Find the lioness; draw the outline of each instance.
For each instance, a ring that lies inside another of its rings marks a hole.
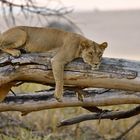
[[[104,51],[107,46],[106,42],[99,44],[93,41],[88,39],[81,35],[74,33],[66,32],[58,29],[48,28],[32,27],[22,26],[18,26],[13,28],[12,28],[3,33],[0,38],[0,49],[4,52],[8,53],[15,57],[21,56],[20,55],[22,49],[26,52],[46,52],[52,50],[57,50],[51,61],[54,78],[56,83],[54,96],[58,101],[62,101],[63,91],[63,84],[64,86],[63,77],[64,65],[70,62],[74,59],[80,57],[82,57],[84,61],[96,69],[99,65]]]

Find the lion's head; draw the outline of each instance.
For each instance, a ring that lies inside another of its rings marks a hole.
[[[99,44],[90,40],[85,40],[84,42],[83,40],[80,44],[82,48],[82,52],[81,55],[84,61],[85,62],[92,66],[94,68],[98,68],[100,64],[102,56],[104,51],[107,46],[107,42],[103,42],[102,44]]]

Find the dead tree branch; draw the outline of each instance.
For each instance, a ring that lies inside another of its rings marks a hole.
[[[5,99],[5,101],[0,104],[0,112],[7,111],[20,111],[24,115],[33,111],[37,111],[45,109],[59,108],[66,107],[75,107],[79,106],[83,107],[88,110],[101,113],[105,112],[98,108],[98,106],[104,106],[124,104],[140,104],[140,93],[139,95],[140,87],[140,62],[118,59],[104,58],[100,67],[99,70],[93,71],[89,65],[84,63],[81,59],[76,60],[72,62],[65,67],[64,75],[64,79],[65,89],[65,93],[62,104],[56,101],[53,96],[53,91],[48,91],[40,93],[34,94],[22,95],[14,96],[10,96]],[[19,58],[15,58],[6,54],[2,53],[0,56],[0,96],[2,97],[6,96],[11,87],[17,85],[22,82],[33,82],[40,83],[46,85],[53,85],[55,84],[51,68],[50,60],[52,56],[48,53],[40,54],[22,54]],[[93,87],[113,89],[119,89],[117,90],[106,90],[102,90],[99,92],[92,90],[94,89],[88,90],[82,90],[85,88],[93,88]],[[83,101],[78,100],[75,93],[80,91],[84,95]],[[125,89],[127,91],[121,91]],[[6,93],[5,90],[5,86],[6,88]]]
[[[112,89],[118,89],[136,91],[140,91],[140,62],[121,60],[123,59],[114,59],[104,58],[100,67],[99,70],[95,70],[93,71],[91,67],[87,64],[86,64],[80,59],[76,61],[76,60],[72,62],[65,67],[64,77],[64,81],[65,85],[67,85],[71,87],[77,87],[81,88],[88,87],[105,88]],[[33,82],[37,82],[43,84],[55,84],[51,68],[51,64],[50,61],[51,57],[49,53],[45,53],[43,54],[23,54],[21,57],[17,58],[12,57],[5,54],[1,54],[0,61],[0,86],[1,86],[8,83],[20,81]]]
[[[0,3],[2,7],[3,16],[7,25],[9,26],[9,18],[12,21],[13,25],[16,25],[16,19],[17,13],[22,13],[24,18],[25,18],[26,20],[29,15],[30,14],[38,16],[39,21],[41,22],[40,16],[43,16],[45,18],[47,16],[63,16],[73,11],[71,10],[73,9],[66,7],[62,7],[62,6],[54,9],[52,8],[48,8],[48,6],[47,5],[43,6],[39,6],[37,2],[36,4],[36,1],[32,0],[28,0],[28,1],[25,0],[19,3],[18,1],[18,3],[9,1],[10,0],[0,0]]]
[[[93,114],[89,114],[77,116],[73,118],[61,121],[58,125],[58,127],[69,125],[70,125],[78,123],[89,120],[105,119],[116,120],[127,118],[140,114],[140,106],[138,106],[130,110],[126,111],[114,111],[99,113]]]
[[[89,93],[88,91],[87,94],[85,96],[84,101],[82,102],[77,99],[75,92],[71,91],[65,91],[64,97],[62,103],[56,101],[53,95],[53,91],[49,91],[45,92],[45,91],[41,93],[31,94],[20,94],[17,96],[12,96],[14,95],[7,96],[7,97],[0,105],[0,112],[9,111],[19,111],[25,114],[29,113],[33,111],[37,111],[47,109],[61,108],[68,107],[76,107],[80,106],[83,107],[90,107],[94,109],[95,106],[104,106],[120,104],[140,104],[140,97],[137,96],[137,94],[131,94],[129,95],[125,92],[113,91],[109,93],[101,94],[99,94],[95,92]],[[94,112],[99,112],[95,110],[94,110]],[[123,96],[120,98],[121,94]],[[113,100],[114,102],[111,101]]]

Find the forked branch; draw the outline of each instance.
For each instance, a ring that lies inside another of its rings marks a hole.
[[[78,123],[85,121],[92,120],[96,120],[105,119],[116,120],[128,118],[136,115],[140,114],[140,106],[138,106],[130,110],[124,111],[108,111],[100,113],[89,114],[77,116],[73,118],[61,121],[58,125],[58,127],[69,125],[75,124]]]
[[[33,111],[37,111],[45,109],[49,109],[67,107],[75,107],[80,106],[92,111],[92,106],[94,112],[100,112],[95,118],[99,118],[101,112],[103,111],[95,107],[104,106],[124,104],[140,104],[140,93],[139,95],[140,87],[140,62],[118,59],[104,58],[99,69],[100,70],[92,70],[90,66],[86,64],[80,59],[74,61],[66,65],[64,73],[64,82],[66,89],[70,89],[73,91],[67,90],[65,92],[62,103],[56,101],[53,96],[53,91],[48,91],[41,93],[24,95],[12,96],[7,97],[5,101],[0,104],[0,112],[7,111],[19,111],[23,113],[23,115],[27,114]],[[52,72],[50,60],[52,56],[48,53],[40,54],[29,54],[23,54],[18,58],[14,58],[6,54],[0,54],[0,96],[3,92],[3,97],[8,93],[4,92],[4,87],[7,87],[6,90],[10,89],[12,86],[16,85],[20,82],[33,82],[40,83],[46,85],[54,85],[55,83]],[[91,89],[91,91],[87,90],[80,90],[86,88],[94,88],[94,87],[98,88],[115,89],[119,90],[112,90],[105,92],[101,91],[100,93]],[[80,91],[84,95],[83,101],[78,99],[75,93]],[[106,114],[104,114],[104,118],[107,118]],[[106,113],[111,113],[110,111]],[[117,111],[113,113],[118,113]],[[112,114],[107,114],[109,116]]]

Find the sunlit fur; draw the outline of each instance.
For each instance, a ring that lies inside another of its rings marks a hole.
[[[102,56],[104,51],[107,46],[107,43],[105,42],[101,44],[97,44],[97,43],[90,40],[89,40],[84,43],[86,44],[83,44],[83,48],[84,50],[82,52],[82,57],[84,61],[85,62],[92,66],[93,68],[97,69],[99,66],[100,65]]]
[[[0,50],[9,54],[15,57],[19,57],[23,51],[29,53],[39,53],[50,52],[48,51],[54,52],[54,54],[51,60],[52,69],[55,81],[56,86],[55,87],[55,91],[54,95],[55,97],[58,101],[62,101],[63,92],[64,80],[64,74],[63,76],[64,69],[64,65],[68,63],[77,58],[82,57],[84,61],[90,65],[94,68],[98,68],[99,64],[100,64],[102,55],[104,51],[107,46],[107,43],[105,42],[101,44],[97,44],[97,43],[90,40],[81,35],[75,33],[67,32],[57,29],[50,28],[34,27],[22,26],[18,26],[5,31],[0,37]],[[6,95],[8,92],[7,89],[3,89],[7,92],[2,92]]]

